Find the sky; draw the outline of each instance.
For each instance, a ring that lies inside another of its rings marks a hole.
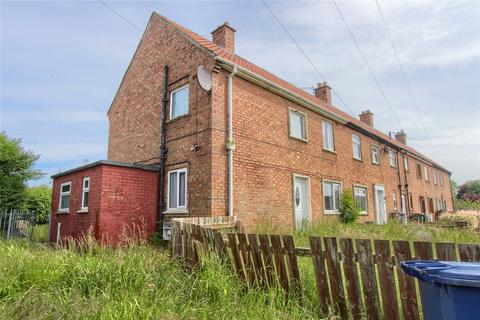
[[[208,38],[215,27],[228,20],[236,30],[236,53],[299,87],[311,92],[311,88],[323,80],[289,37],[263,3],[254,1],[194,2],[164,1],[148,2],[106,1],[117,14],[99,1],[12,2],[2,1],[0,5],[1,15],[1,42],[0,129],[10,137],[21,138],[25,148],[41,155],[35,166],[46,174],[30,185],[49,184],[51,175],[90,162],[107,158],[108,120],[106,114],[153,10]],[[411,91],[410,95],[375,1],[336,1],[337,5],[363,54],[363,59],[333,1],[283,2],[269,0],[268,5],[316,67],[341,98],[333,97],[334,105],[355,116],[368,109],[374,113],[375,127],[385,132],[394,132],[404,128],[410,145],[452,171],[452,179],[459,183],[480,178],[480,1],[378,1]]]

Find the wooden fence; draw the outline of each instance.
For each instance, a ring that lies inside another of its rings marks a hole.
[[[418,242],[379,240],[310,237],[310,248],[295,247],[292,235],[262,235],[241,233],[241,224],[234,219],[225,217],[223,221],[204,220],[200,221],[178,219],[173,222],[172,253],[174,258],[183,260],[193,267],[198,263],[202,252],[215,252],[222,260],[231,265],[238,276],[250,286],[280,286],[289,294],[299,296],[302,291],[302,278],[299,266],[299,257],[307,257],[314,269],[316,291],[323,314],[327,314],[333,308],[343,320],[348,318],[359,319],[420,319],[421,313],[415,279],[404,274],[400,268],[400,262],[410,260],[480,261],[480,244],[463,244]],[[235,232],[220,233],[221,229],[230,228]]]

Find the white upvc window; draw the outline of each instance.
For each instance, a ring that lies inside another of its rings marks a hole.
[[[391,167],[397,167],[397,153],[393,149],[389,149],[388,153],[389,157],[389,163]]]
[[[85,177],[83,178],[82,187],[82,198],[81,207],[80,211],[88,211],[89,197],[90,182],[90,178],[89,177]]]
[[[437,177],[437,174],[435,169],[433,169],[433,181],[436,186],[438,181]]]
[[[325,214],[338,214],[339,212],[340,206],[341,184],[337,182],[329,181],[323,181],[323,186],[324,206],[324,210]]]
[[[361,146],[361,141],[360,136],[353,134],[352,137],[353,159],[361,160],[362,159]]]
[[[360,214],[367,214],[368,209],[367,200],[367,187],[355,186],[354,189],[354,203],[356,208],[360,210]]]
[[[71,189],[71,181],[67,182],[65,182],[60,185],[60,191],[59,208],[58,212],[69,212],[69,208]]]
[[[189,110],[189,84],[183,86],[172,91],[170,99],[170,119],[173,119],[182,115],[188,114]]]
[[[425,181],[429,182],[427,181],[429,181],[428,169],[425,165],[424,167],[424,175]]]
[[[374,145],[372,145],[371,148],[371,153],[372,163],[375,164],[379,164],[380,160],[379,154],[379,150],[378,146]]]
[[[307,118],[305,113],[293,109],[289,109],[289,133],[290,137],[291,137],[302,140],[307,141]]]
[[[323,149],[330,151],[335,151],[334,140],[334,134],[333,127],[332,123],[326,121],[322,121],[323,144]]]
[[[187,206],[187,168],[181,168],[183,169],[173,170],[168,172],[168,195],[167,208],[171,210],[186,210]]]
[[[409,171],[409,166],[408,159],[406,155],[404,155],[404,167],[406,171]]]
[[[440,185],[443,186],[444,184],[444,179],[443,175],[440,175]]]

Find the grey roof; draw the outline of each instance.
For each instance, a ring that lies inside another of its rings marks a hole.
[[[62,176],[66,175],[86,169],[97,166],[102,165],[108,165],[122,167],[138,169],[150,171],[159,171],[159,168],[153,165],[145,165],[132,163],[128,163],[109,160],[100,160],[95,162],[94,162],[81,166],[65,171],[56,174],[51,176],[52,179]]]

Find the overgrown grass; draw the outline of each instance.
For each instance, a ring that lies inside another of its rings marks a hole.
[[[47,240],[48,234],[48,224],[41,224],[39,225],[35,225],[33,231],[32,236],[32,240],[36,242],[48,242],[48,238]]]
[[[295,244],[298,246],[309,246],[309,236],[338,237],[360,239],[377,239],[396,240],[419,241],[442,242],[465,243],[480,243],[480,233],[469,230],[453,229],[443,228],[435,225],[411,223],[406,225],[393,221],[383,225],[378,225],[371,223],[362,223],[343,224],[336,220],[331,219],[315,224],[307,224],[294,232]],[[263,233],[289,233],[288,230],[272,229],[268,225],[264,225],[257,228],[254,232]]]
[[[121,249],[100,248],[91,243],[84,250],[56,249],[40,244],[30,246],[25,242],[11,242],[0,242],[0,319],[13,319],[309,319],[320,318],[318,308],[313,299],[301,302],[294,299],[287,300],[284,293],[279,289],[248,289],[236,278],[235,274],[213,258],[205,259],[203,267],[191,272],[178,263],[172,262],[166,250],[146,245],[134,245]],[[306,287],[307,294],[314,294],[314,287]]]

